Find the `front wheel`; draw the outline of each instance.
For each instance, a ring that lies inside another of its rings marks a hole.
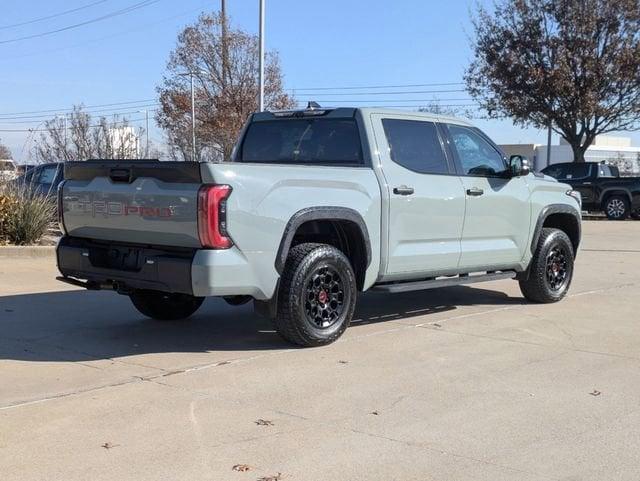
[[[543,228],[537,247],[530,264],[528,279],[519,281],[521,292],[530,301],[540,303],[550,303],[560,301],[567,293],[572,280],[574,268],[574,255],[572,243],[567,235],[561,230],[550,228]]]
[[[630,213],[630,209],[628,201],[624,196],[615,195],[610,197],[606,200],[604,209],[608,219],[611,220],[622,220],[627,219]]]
[[[287,341],[303,346],[320,346],[333,342],[343,334],[351,321],[355,307],[357,292],[355,276],[349,260],[339,249],[325,244],[305,243],[294,247],[290,252],[285,265],[278,294],[277,316],[274,322],[278,333]]]
[[[136,290],[129,295],[132,302],[138,311],[144,315],[153,319],[166,321],[184,319],[189,317],[198,310],[204,301],[204,297],[197,297],[186,294],[171,293],[149,290]]]

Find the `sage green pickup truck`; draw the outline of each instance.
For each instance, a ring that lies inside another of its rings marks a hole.
[[[422,113],[369,108],[316,108],[292,111],[255,113],[247,121],[231,158],[221,163],[137,161],[92,161],[67,163],[59,194],[60,222],[64,235],[56,249],[60,280],[91,289],[109,289],[128,296],[143,315],[162,320],[183,319],[193,314],[208,296],[222,297],[232,305],[253,301],[257,311],[270,317],[284,340],[309,347],[336,341],[351,322],[359,292],[370,290],[393,293],[504,279],[517,279],[524,296],[531,302],[546,303],[562,300],[569,288],[581,235],[581,196],[555,179],[530,172],[525,158],[514,156],[508,159],[483,132],[463,120]]]

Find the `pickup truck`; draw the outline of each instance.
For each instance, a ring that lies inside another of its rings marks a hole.
[[[618,168],[604,163],[591,162],[575,163],[568,162],[552,164],[540,172],[570,185],[581,194],[584,210],[594,212],[604,212],[610,220],[623,220],[629,217],[640,218],[640,177],[620,177]]]
[[[249,117],[230,160],[219,163],[135,161],[67,162],[58,197],[63,235],[56,250],[60,280],[90,289],[109,289],[128,296],[142,315],[161,320],[183,319],[194,313],[208,296],[222,297],[232,305],[253,301],[257,311],[271,318],[283,339],[302,346],[325,345],[339,338],[351,321],[359,292],[370,290],[395,293],[502,279],[517,279],[526,299],[544,304],[561,300],[570,288],[581,233],[580,196],[567,185],[529,171],[526,160],[516,155],[509,160],[483,132],[462,120],[421,113],[368,108],[310,108],[295,111],[254,113]]]

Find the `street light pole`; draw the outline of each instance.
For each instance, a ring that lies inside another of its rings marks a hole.
[[[194,76],[193,72],[190,72],[191,94],[191,112],[192,134],[192,160],[196,161],[196,136],[195,115],[195,99],[194,80]]]
[[[548,129],[548,134],[547,138],[548,142],[547,143],[546,162],[546,166],[549,166],[550,164],[551,143],[552,130],[552,126],[551,122],[549,122]]]
[[[264,47],[265,13],[265,7],[264,0],[259,0],[259,111],[264,111]]]

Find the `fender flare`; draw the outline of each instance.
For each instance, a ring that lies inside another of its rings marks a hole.
[[[532,254],[535,252],[542,230],[545,221],[551,214],[567,214],[575,217],[578,230],[578,238],[574,246],[576,253],[581,239],[581,214],[577,209],[565,204],[550,204],[542,209],[539,215],[530,245],[530,249]]]
[[[291,217],[286,226],[277,252],[275,266],[278,273],[282,274],[293,239],[298,228],[303,224],[310,221],[319,220],[325,220],[346,221],[354,223],[359,229],[364,240],[366,253],[366,267],[369,267],[372,258],[370,238],[366,224],[363,218],[358,212],[353,209],[345,207],[329,206],[322,207],[311,207],[303,209],[297,212]]]
[[[612,193],[615,195],[622,195],[626,197],[629,202],[629,205],[631,205],[633,201],[633,196],[630,190],[623,187],[610,187],[603,190],[600,194],[598,203],[604,211],[604,202],[608,195]]]

